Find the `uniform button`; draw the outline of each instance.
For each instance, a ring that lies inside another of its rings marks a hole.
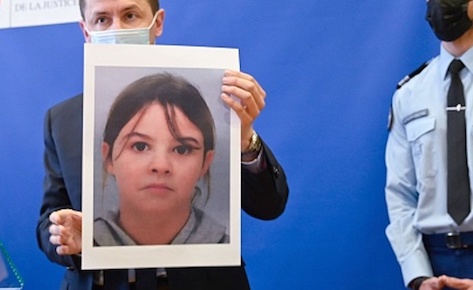
[[[279,178],[280,172],[278,168],[274,166],[273,169],[273,173],[276,178]]]

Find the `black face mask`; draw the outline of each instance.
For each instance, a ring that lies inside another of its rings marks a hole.
[[[452,41],[463,35],[466,31],[472,27],[472,22],[469,18],[467,13],[469,0],[427,0],[427,8],[426,19],[429,23],[433,31],[438,38],[443,41]]]

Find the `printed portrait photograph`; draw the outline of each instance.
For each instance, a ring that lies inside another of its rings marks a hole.
[[[220,86],[223,69],[170,69],[115,67],[96,67],[94,166],[94,215],[93,234],[95,246],[115,246],[229,243],[229,230],[229,111],[220,100]]]
[[[238,55],[234,49],[159,46],[131,46],[113,47],[104,45],[86,46],[84,81],[83,199],[82,269],[214,266],[230,266],[240,264],[241,235],[240,210],[241,206],[240,123],[238,117],[221,99],[222,79],[226,68],[238,68]],[[141,56],[137,58],[127,58],[131,54]]]

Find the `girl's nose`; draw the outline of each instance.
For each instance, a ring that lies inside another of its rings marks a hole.
[[[170,173],[171,172],[171,168],[170,155],[166,152],[153,152],[151,159],[150,157],[149,165],[149,169],[151,173],[166,174]]]

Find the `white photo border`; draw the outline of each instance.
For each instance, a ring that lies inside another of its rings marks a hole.
[[[116,67],[172,69],[174,71],[181,69],[226,69],[239,70],[239,58],[237,49],[225,48],[154,45],[103,45],[85,44],[84,51],[84,107],[83,130],[83,159],[82,202],[83,220],[82,243],[82,269],[142,268],[159,267],[231,266],[241,265],[241,215],[240,210],[241,206],[240,137],[240,124],[239,119],[234,112],[230,109],[230,143],[230,162],[229,230],[230,242],[226,244],[199,244],[99,247],[93,245],[94,201],[94,163],[95,115],[95,86],[96,78],[95,73],[98,67]]]

